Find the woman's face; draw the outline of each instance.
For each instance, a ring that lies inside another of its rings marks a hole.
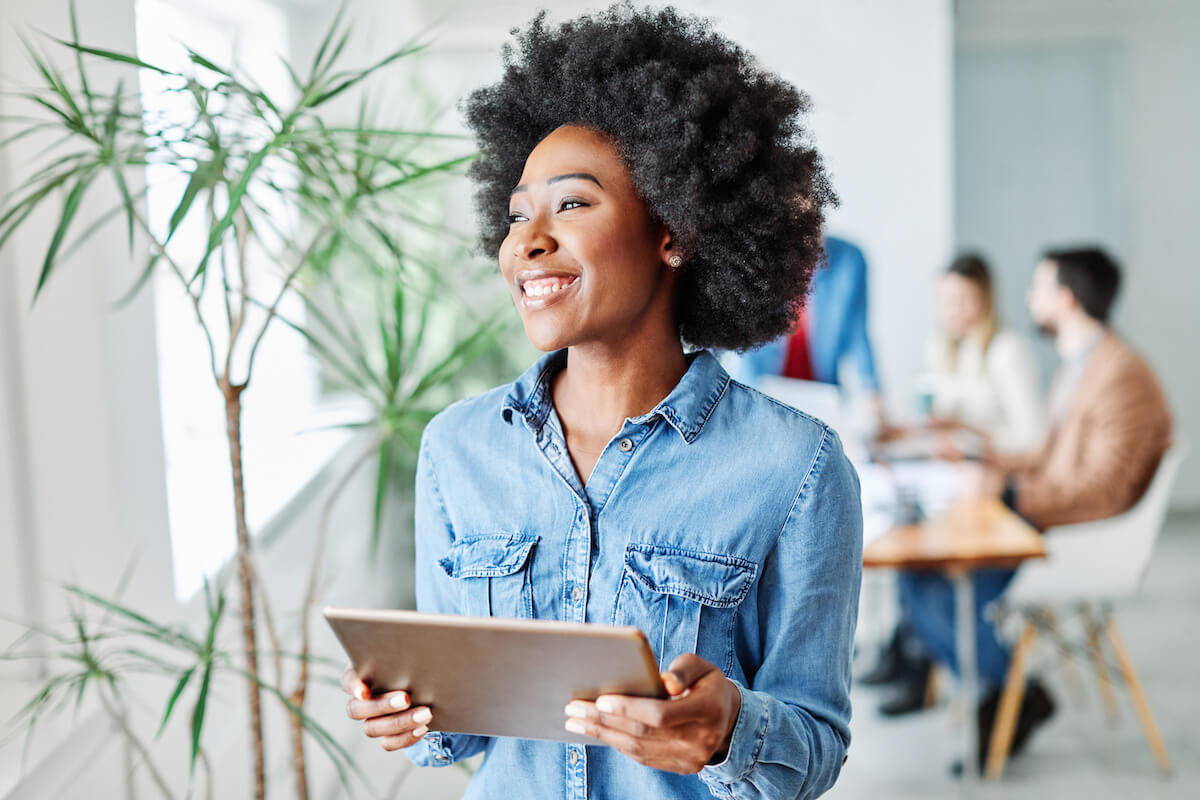
[[[636,336],[655,325],[675,325],[672,298],[675,277],[665,266],[670,238],[665,226],[653,220],[609,138],[588,128],[570,125],[558,128],[539,143],[529,155],[518,186],[514,188],[509,205],[509,233],[500,247],[499,262],[531,342],[542,351],[598,342],[616,343]]]
[[[975,283],[959,275],[951,273],[943,276],[939,286],[939,312],[945,332],[952,338],[963,338],[983,317],[984,313],[982,292]]]

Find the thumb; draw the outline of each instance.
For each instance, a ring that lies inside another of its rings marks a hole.
[[[716,666],[695,654],[685,653],[674,659],[667,671],[661,674],[664,684],[669,694],[675,696],[682,694],[699,680],[710,672],[717,670]]]

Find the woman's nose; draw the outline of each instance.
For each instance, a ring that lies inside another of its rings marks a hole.
[[[539,218],[535,217],[522,225],[514,245],[514,254],[517,258],[525,260],[533,260],[540,256],[551,254],[557,250],[557,242]]]

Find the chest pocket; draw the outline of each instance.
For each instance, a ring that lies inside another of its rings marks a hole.
[[[447,575],[459,585],[460,613],[471,616],[489,616],[511,618],[533,618],[532,589],[529,567],[533,551],[540,537],[534,535],[501,533],[468,537],[456,541],[438,563]]]
[[[737,608],[746,596],[757,574],[757,564],[740,558],[645,544],[632,544],[627,547],[624,568],[614,610],[614,624],[636,626],[645,632],[658,658],[660,670],[666,670],[676,657],[684,653],[696,653],[729,674],[733,665],[733,631]]]

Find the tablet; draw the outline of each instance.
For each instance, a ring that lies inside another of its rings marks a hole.
[[[566,732],[564,706],[573,699],[592,700],[604,693],[663,698],[668,697],[645,635],[638,628],[538,620],[484,618],[402,611],[326,608],[324,614],[358,673],[374,693],[403,689],[410,693],[413,705],[428,705],[433,713],[430,730],[595,744],[596,740]]]

